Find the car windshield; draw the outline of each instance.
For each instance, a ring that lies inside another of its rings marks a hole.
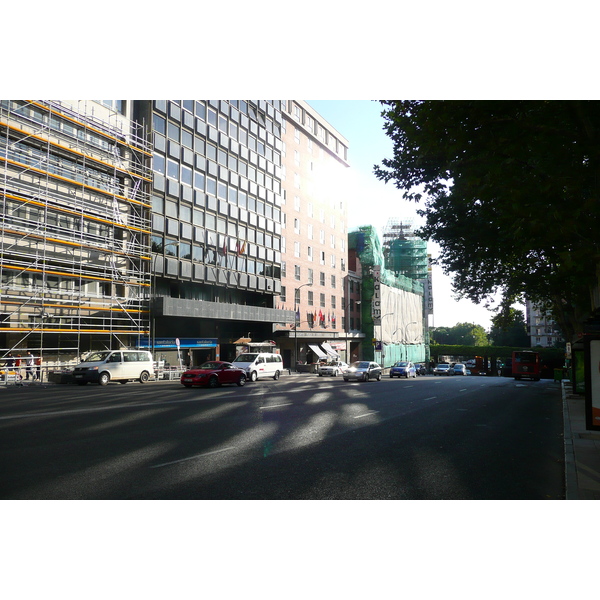
[[[233,362],[237,362],[250,363],[254,361],[258,356],[258,353],[243,353],[245,354],[241,354],[235,358]]]
[[[445,364],[440,364],[442,365],[438,365],[438,369],[448,369],[449,367],[449,365]]]
[[[212,370],[217,369],[221,367],[222,363],[218,362],[214,362],[208,361],[210,362],[206,362],[201,365],[200,365],[199,369],[208,370]]]
[[[397,362],[395,366],[398,367],[406,367],[407,365],[407,363],[402,361],[398,362]]]
[[[96,362],[103,361],[107,358],[110,353],[110,351],[104,351],[100,352],[95,352],[91,354],[85,358],[85,362]]]
[[[368,368],[369,366],[369,362],[361,361],[356,362],[352,363],[351,367],[356,369],[357,368]]]

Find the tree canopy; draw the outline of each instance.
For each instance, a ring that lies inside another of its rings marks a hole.
[[[438,327],[430,329],[431,342],[437,344],[452,345],[475,346],[484,346],[488,345],[488,339],[485,330],[481,325],[477,325],[473,323],[459,323],[452,327]]]
[[[525,318],[522,311],[510,307],[508,316],[500,314],[492,318],[492,326],[490,332],[490,337],[494,346],[503,346],[526,347],[530,345],[530,339],[527,330]]]
[[[393,157],[384,159],[381,166],[375,166],[375,176],[404,190],[404,198],[424,203],[418,211],[427,221],[418,235],[439,243],[441,250],[439,261],[446,273],[452,275],[455,292],[477,303],[485,301],[497,293],[501,294],[505,313],[514,301],[525,296],[539,304],[549,307],[568,341],[594,308],[590,293],[597,284],[597,267],[600,263],[600,192],[600,101],[382,101],[385,133],[393,140]]]

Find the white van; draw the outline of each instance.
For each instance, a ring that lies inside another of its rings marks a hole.
[[[280,354],[268,353],[244,353],[237,356],[232,363],[235,366],[244,370],[248,379],[253,382],[260,377],[271,377],[277,381],[283,370],[283,362]]]
[[[129,350],[116,350],[112,351],[99,351],[93,352],[81,363],[74,368],[72,377],[78,385],[84,385],[90,382],[96,382],[104,386],[111,380],[118,381],[123,384],[131,380],[137,380],[141,383],[146,383],[154,373],[153,361],[151,353],[147,351]]]

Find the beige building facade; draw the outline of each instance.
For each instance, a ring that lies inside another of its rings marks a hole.
[[[344,192],[348,175],[348,141],[304,101],[291,100],[283,102],[282,151],[282,262],[281,295],[276,299],[277,307],[295,311],[297,324],[287,324],[280,328],[278,340],[286,363],[293,365],[317,363],[323,350],[323,343],[332,348],[346,361],[350,359],[350,348],[346,332],[348,325],[348,252],[347,231],[348,213],[347,198]]]

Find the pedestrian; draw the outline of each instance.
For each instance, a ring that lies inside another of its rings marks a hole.
[[[13,368],[15,364],[15,360],[11,352],[10,351],[6,357],[6,360],[5,365],[7,369]]]
[[[15,360],[15,367],[16,375],[18,380],[22,380],[21,369],[21,364],[22,360],[20,354],[18,354]]]
[[[39,357],[35,357],[34,361],[36,366],[35,375],[36,379],[41,382],[41,372],[42,356],[37,356]]]
[[[32,370],[32,369],[34,362],[34,356],[30,350],[26,358],[26,380],[29,380],[31,375],[32,381],[35,377],[35,376]]]

